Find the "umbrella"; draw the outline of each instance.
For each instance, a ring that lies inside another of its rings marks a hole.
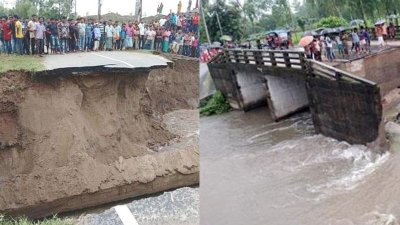
[[[310,36],[316,36],[319,34],[317,32],[313,31],[307,31],[303,33],[303,37]]]
[[[232,37],[227,35],[222,35],[224,36],[221,36],[220,40],[224,41],[228,41],[228,42],[232,41]]]
[[[385,22],[386,24],[386,20],[382,19],[378,20],[375,24],[375,26],[384,24]]]
[[[319,32],[321,33],[318,34],[322,35],[331,34],[329,33],[334,33],[335,31],[333,29],[327,28],[325,29]]]
[[[337,27],[339,28],[333,28],[333,33],[340,33],[346,30],[346,29],[342,27]]]
[[[313,42],[314,38],[313,36],[306,36],[304,37],[300,40],[299,45],[303,46],[304,47],[305,47]]]
[[[364,21],[360,19],[354,19],[356,20],[352,20],[350,23],[350,27],[360,26],[358,25],[363,24],[364,24]]]

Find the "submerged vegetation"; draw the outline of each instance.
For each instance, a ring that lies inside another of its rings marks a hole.
[[[223,95],[220,91],[216,91],[216,92],[206,103],[201,105],[200,110],[200,115],[203,116],[210,116],[216,114],[222,114],[229,111],[230,110],[230,106],[229,104]]]

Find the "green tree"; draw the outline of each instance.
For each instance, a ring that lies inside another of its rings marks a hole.
[[[211,40],[212,41],[220,41],[221,34],[220,27],[218,23],[217,14],[218,14],[220,21],[223,34],[232,36],[234,40],[240,40],[243,36],[243,30],[244,30],[242,18],[242,12],[239,5],[235,3],[228,4],[223,0],[216,0],[216,2],[204,8],[205,12],[205,19],[207,23],[208,28]]]

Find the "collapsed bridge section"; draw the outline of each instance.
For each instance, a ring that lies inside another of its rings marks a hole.
[[[310,108],[316,132],[341,140],[356,144],[365,144],[375,141],[378,137],[382,114],[380,88],[377,83],[322,63],[305,59],[304,52],[300,51],[278,51],[226,49],[218,55],[208,64],[210,72],[216,86],[226,97],[232,107],[246,111],[261,105],[268,105],[272,116],[275,120],[279,120],[308,107]]]
[[[62,67],[71,62],[66,57],[81,57],[84,53],[65,56],[51,56],[54,61],[53,68],[38,72],[8,72],[0,75],[0,213],[15,216],[21,215],[36,218],[98,205],[184,186],[193,185],[199,183],[198,126],[198,61],[190,59],[168,60],[148,54],[140,56],[151,60],[158,60],[159,63],[135,65],[140,59],[135,60],[136,54],[124,53],[132,62],[123,60],[112,53],[106,56],[130,64],[116,65],[111,59],[105,66],[103,61],[84,66],[82,62],[77,62],[77,67]]]

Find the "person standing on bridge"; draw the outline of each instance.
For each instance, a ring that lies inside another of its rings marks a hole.
[[[383,26],[381,25],[376,25],[375,29],[376,35],[378,38],[378,46],[381,48],[385,46],[384,35]]]

